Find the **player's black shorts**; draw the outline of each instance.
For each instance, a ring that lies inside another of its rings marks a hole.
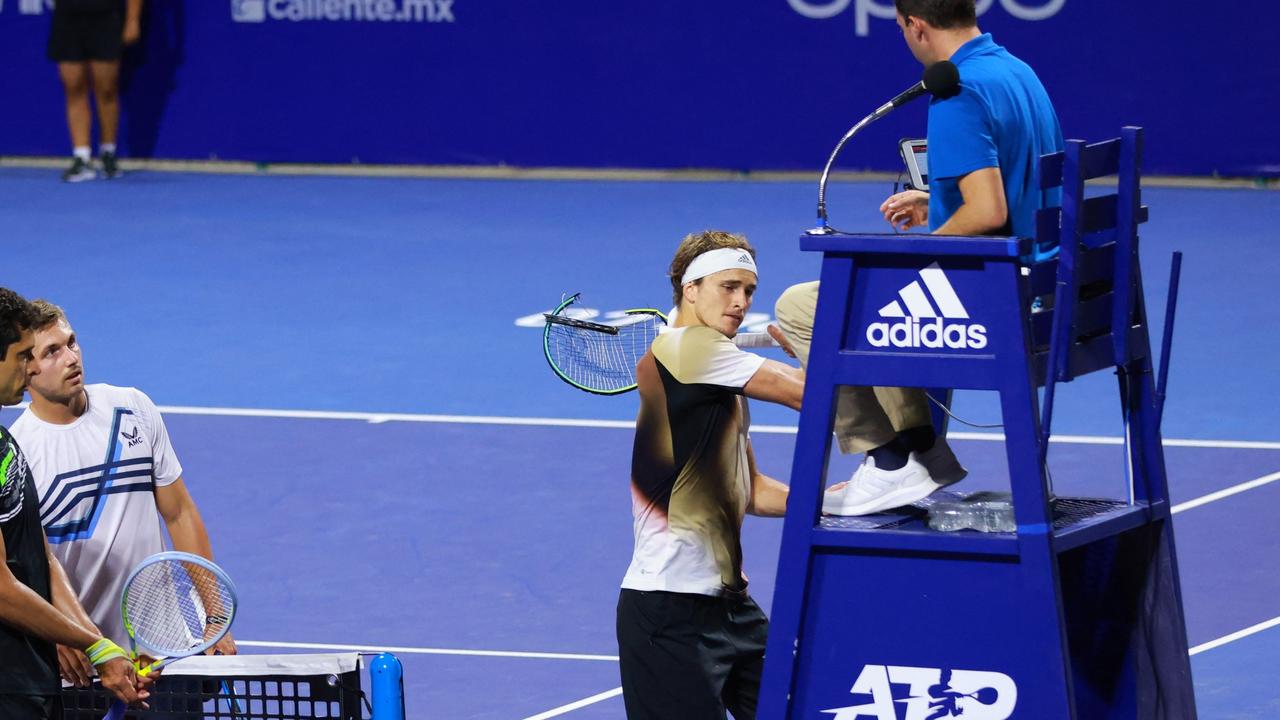
[[[7,720],[61,720],[62,714],[60,699],[55,696],[16,695],[0,694],[0,718]]]
[[[755,720],[769,620],[751,598],[745,596],[733,598],[664,592],[645,592],[623,589],[618,600],[617,619],[621,678],[628,720],[724,720],[726,709],[737,720]]]
[[[60,13],[56,11],[52,14],[51,28],[47,49],[48,58],[56,62],[109,61],[120,60],[123,50],[123,17],[118,10],[94,13]]]

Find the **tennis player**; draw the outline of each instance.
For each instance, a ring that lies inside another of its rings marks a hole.
[[[56,643],[82,649],[96,666],[105,687],[126,703],[137,703],[149,697],[148,681],[139,681],[125,652],[116,644],[103,637],[81,607],[62,568],[50,550],[40,526],[40,516],[34,480],[23,453],[11,435],[0,426],[0,719],[9,720],[61,720]],[[34,310],[24,299],[9,289],[0,288],[0,406],[20,403],[32,368]]]
[[[685,237],[669,267],[674,299],[679,308],[675,326],[659,335],[637,366],[640,405],[631,464],[635,549],[622,586],[616,615],[626,715],[632,720],[723,720],[727,709],[736,720],[754,719],[769,621],[749,595],[742,567],[741,528],[745,513],[774,517],[785,514],[788,486],[762,474],[756,466],[749,436],[748,396],[800,409],[804,380],[801,370],[739,349],[732,341],[751,306],[758,276],[754,250],[743,236],[709,230]]]
[[[31,404],[12,426],[12,432],[26,448],[40,497],[42,521],[55,555],[60,559],[91,618],[118,644],[128,642],[119,607],[121,591],[129,573],[141,560],[165,549],[161,519],[176,549],[212,559],[212,548],[203,520],[183,481],[182,468],[171,445],[163,419],[150,398],[137,389],[100,384],[85,385],[81,346],[62,308],[39,299],[31,304],[35,309],[34,355],[30,380]],[[58,647],[62,676],[79,687],[89,684],[90,668],[83,653],[74,647]],[[234,655],[235,641],[228,635],[208,652]]]

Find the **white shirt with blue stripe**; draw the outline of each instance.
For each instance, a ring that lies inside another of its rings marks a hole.
[[[137,389],[96,384],[86,386],[88,405],[85,413],[70,424],[52,424],[37,418],[29,408],[9,428],[27,456],[39,494],[41,521],[53,552],[63,566],[85,610],[106,636],[125,646],[128,640],[120,613],[120,595],[128,575],[143,559],[165,549],[162,525],[153,490],[173,483],[183,474],[160,413],[150,398]]]

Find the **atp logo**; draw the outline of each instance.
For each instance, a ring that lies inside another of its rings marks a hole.
[[[832,716],[831,720],[1005,720],[1011,717],[1017,702],[1017,686],[1009,676],[999,672],[876,665],[867,664],[849,691],[854,694],[870,696],[870,702],[820,711]],[[900,687],[896,695],[894,691],[895,685]],[[899,712],[900,704],[905,714]]]
[[[868,342],[875,347],[917,348],[984,349],[988,343],[986,326],[978,323],[960,322],[969,320],[969,314],[940,266],[936,262],[919,271],[919,280],[913,281],[899,291],[899,298],[882,307],[877,314],[894,322],[873,322],[867,327],[865,335]]]

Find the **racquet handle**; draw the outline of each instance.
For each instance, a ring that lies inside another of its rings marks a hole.
[[[123,720],[126,709],[125,703],[117,699],[113,702],[106,715],[104,715],[103,720]],[[145,676],[157,670],[167,664],[168,658],[166,658],[138,668],[137,673],[140,676]]]
[[[739,333],[733,339],[734,344],[740,348],[759,348],[780,347],[767,332],[750,332],[748,333]]]

